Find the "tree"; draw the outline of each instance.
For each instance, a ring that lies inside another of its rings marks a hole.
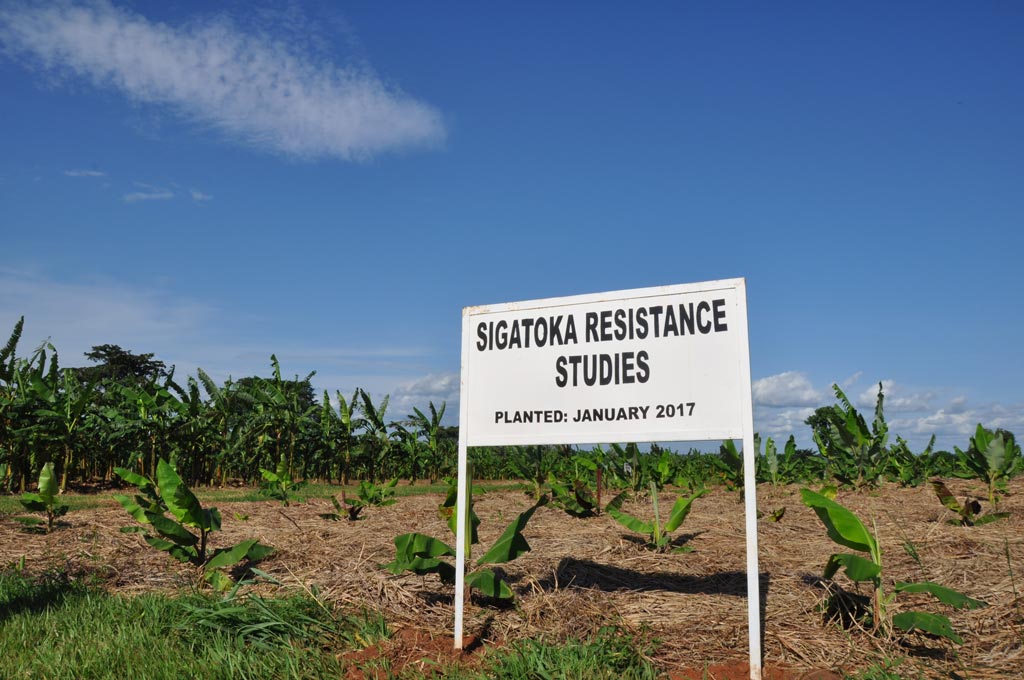
[[[164,362],[153,359],[154,353],[137,354],[113,344],[105,344],[92,347],[91,351],[83,353],[90,360],[99,365],[82,367],[75,369],[80,380],[89,383],[107,380],[123,384],[142,385],[152,383],[169,375]]]

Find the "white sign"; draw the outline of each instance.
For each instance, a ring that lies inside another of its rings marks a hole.
[[[459,426],[466,429],[468,445],[544,444],[723,439],[742,437],[742,393],[751,389],[744,381],[738,357],[746,351],[746,321],[742,287],[734,280],[468,308],[464,312],[465,356],[463,397],[470,410]]]
[[[455,590],[455,648],[462,648],[463,636],[467,447],[483,445],[555,444],[743,439],[744,457],[750,680],[761,679],[760,610],[756,529],[756,493],[751,392],[745,286],[744,279],[728,280],[465,308],[463,312]]]

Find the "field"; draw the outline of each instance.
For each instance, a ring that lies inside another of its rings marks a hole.
[[[403,494],[393,506],[367,508],[360,521],[328,521],[319,515],[334,511],[327,499],[315,497],[286,506],[269,501],[235,500],[217,491],[225,529],[212,540],[223,546],[256,536],[276,551],[258,566],[283,585],[256,584],[246,591],[274,597],[311,593],[339,611],[380,613],[393,632],[390,639],[343,649],[322,649],[319,653],[339,657],[348,677],[382,677],[379,667],[394,675],[478,667],[490,656],[523,640],[564,641],[592,639],[609,626],[626,635],[659,670],[674,677],[744,677],[747,645],[743,511],[737,492],[718,487],[693,503],[692,511],[676,535],[693,551],[680,554],[655,552],[606,515],[579,520],[550,505],[539,508],[523,533],[533,550],[502,568],[517,595],[514,606],[497,606],[474,597],[466,607],[466,631],[473,643],[462,658],[450,651],[453,620],[452,589],[433,575],[393,575],[379,567],[395,558],[394,536],[411,530],[449,540],[447,525],[438,513],[442,492]],[[837,548],[814,513],[800,502],[799,486],[758,486],[764,657],[769,677],[807,677],[814,670],[861,677],[1007,678],[1024,676],[1024,601],[1019,597],[1024,569],[1024,478],[1012,481],[999,507],[1011,517],[982,526],[964,527],[945,523],[952,516],[927,485],[905,489],[889,483],[873,491],[840,491],[837,500],[873,527],[884,553],[884,582],[932,580],[989,604],[976,610],[953,610],[924,595],[900,593],[894,609],[918,608],[948,615],[963,644],[917,634],[880,635],[822,620],[828,582],[820,578],[827,559]],[[147,547],[140,536],[118,531],[132,520],[107,493],[72,498],[76,507],[52,534],[23,533],[8,515],[0,517],[0,568],[30,575],[61,573],[123,597],[190,592],[197,584],[194,569]],[[489,545],[515,515],[531,506],[532,498],[519,488],[508,486],[476,494],[481,544]],[[975,480],[946,480],[953,493],[985,495],[985,486]],[[624,509],[640,517],[650,517],[650,503],[627,502]],[[786,514],[776,523],[767,515],[784,506]],[[666,488],[660,496],[664,508],[675,499]],[[855,586],[839,575],[835,581],[854,591]]]

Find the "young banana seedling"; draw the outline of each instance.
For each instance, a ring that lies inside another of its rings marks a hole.
[[[986,514],[981,514],[981,504],[977,499],[965,498],[962,504],[941,480],[933,480],[931,484],[939,500],[944,506],[957,514],[960,518],[948,520],[948,524],[963,526],[979,526],[1010,517],[1010,512],[990,512]]]
[[[336,511],[335,513],[323,513],[318,516],[333,521],[338,521],[344,517],[350,521],[357,521],[363,509],[368,506],[374,506],[381,507],[391,505],[398,502],[393,498],[398,479],[396,478],[385,484],[378,485],[367,481],[361,481],[357,490],[357,498],[352,500],[347,499],[343,489],[341,493],[341,501],[332,496],[331,501]]]
[[[305,485],[305,481],[296,481],[292,479],[285,456],[282,455],[274,471],[261,468],[262,481],[260,485],[260,494],[281,502],[283,506],[288,507],[293,493]]]
[[[209,535],[221,529],[221,513],[215,508],[203,508],[191,490],[186,486],[172,466],[162,459],[157,464],[155,482],[124,468],[115,468],[115,472],[126,481],[136,485],[140,492],[132,498],[121,494],[113,497],[142,525],[124,527],[120,530],[125,533],[141,533],[147,544],[170,555],[181,562],[186,562],[198,567],[205,580],[218,590],[229,590],[234,584],[232,578],[218,569],[232,566],[244,560],[255,562],[273,553],[273,548],[258,543],[257,539],[250,539],[229,547],[210,550]],[[165,512],[170,512],[171,518],[166,517]]]
[[[658,492],[655,484],[652,480],[650,487],[654,518],[652,522],[647,522],[621,511],[621,507],[627,495],[627,491],[619,494],[608,504],[606,511],[613,519],[632,531],[648,535],[648,546],[656,550],[669,550],[673,541],[670,534],[681,526],[690,511],[693,501],[707,493],[707,489],[700,489],[688,497],[678,497],[672,508],[666,523],[662,525],[659,511]],[[693,547],[686,545],[671,548],[671,552],[691,552]]]
[[[867,557],[852,553],[835,553],[828,558],[823,574],[824,579],[832,579],[842,568],[848,578],[856,583],[866,582],[871,584],[873,592],[870,598],[871,614],[854,618],[866,619],[873,633],[886,634],[893,629],[900,629],[908,633],[918,631],[948,639],[958,644],[963,642],[953,629],[948,617],[920,611],[907,611],[892,615],[890,610],[897,593],[928,593],[940,601],[957,609],[973,609],[988,606],[985,602],[971,598],[957,591],[932,582],[896,582],[890,595],[883,588],[882,553],[878,540],[851,511],[836,502],[805,488],[800,491],[804,504],[813,509],[825,526],[829,537],[836,543],[861,553],[866,553]]]
[[[42,468],[38,482],[38,493],[25,493],[20,500],[23,507],[30,512],[40,512],[46,515],[46,533],[51,532],[55,526],[58,519],[68,512],[69,506],[58,501],[58,484],[54,474],[52,462],[47,462]],[[36,527],[43,524],[43,520],[32,517],[15,517],[14,519],[29,527]]]
[[[507,582],[494,571],[485,566],[508,563],[531,549],[522,532],[535,510],[548,502],[547,496],[542,496],[533,506],[518,515],[489,549],[475,561],[476,566],[465,574],[465,583],[468,588],[475,588],[486,597],[502,600],[512,600],[514,594]],[[408,570],[419,575],[437,574],[445,584],[455,584],[455,566],[441,558],[456,556],[455,549],[438,539],[419,533],[409,533],[395,537],[396,557],[392,562],[381,566],[397,576]],[[467,513],[466,557],[468,570],[472,546],[478,543],[478,528],[480,521],[473,510],[472,495],[472,482],[468,488]],[[442,514],[448,516],[448,526],[452,532],[457,531],[453,486],[445,502],[440,507]]]

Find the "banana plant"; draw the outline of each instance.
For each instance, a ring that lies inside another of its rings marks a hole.
[[[620,493],[606,507],[607,514],[624,526],[634,532],[647,535],[649,547],[661,551],[668,550],[674,541],[669,534],[679,528],[689,513],[694,501],[707,493],[707,489],[701,489],[688,497],[678,497],[671,510],[667,522],[662,526],[659,510],[658,492],[655,482],[650,481],[650,490],[654,516],[653,521],[647,522],[621,511],[621,507],[629,492]],[[693,547],[686,545],[671,548],[671,552],[690,552]]]
[[[1020,447],[1016,445],[1014,435],[1010,432],[1003,430],[990,431],[979,423],[974,437],[970,438],[970,444],[966,452],[955,447],[958,458],[978,477],[987,483],[990,503],[994,504],[998,502],[997,488],[1007,480],[1012,477],[1024,467]]]
[[[357,401],[359,390],[357,389],[348,402],[339,390],[335,392],[338,404],[339,434],[344,448],[343,457],[339,462],[340,469],[339,474],[343,485],[348,485],[350,477],[352,462],[352,442],[354,432],[362,426],[362,420],[356,417]]]
[[[740,490],[742,498],[744,483],[744,473],[743,458],[732,439],[724,441],[720,448],[719,457],[711,458],[721,478],[729,490]]]
[[[305,485],[305,481],[296,481],[292,479],[286,458],[282,454],[275,471],[260,468],[262,480],[259,492],[260,494],[279,501],[287,508],[290,504],[290,495]]]
[[[805,488],[801,490],[802,501],[814,511],[825,526],[828,536],[835,542],[858,553],[867,553],[867,558],[855,553],[836,553],[831,555],[826,563],[823,575],[824,579],[832,579],[841,568],[847,577],[856,583],[869,582],[872,587],[870,626],[875,634],[884,633],[893,628],[909,632],[919,631],[948,639],[958,644],[964,641],[957,635],[947,617],[920,611],[906,611],[892,616],[890,609],[898,593],[928,593],[943,603],[958,609],[974,609],[987,606],[986,602],[971,598],[957,591],[932,582],[895,582],[892,594],[886,594],[883,585],[883,567],[881,547],[875,535],[870,532],[855,514],[835,501]]]
[[[38,493],[25,493],[19,501],[27,511],[44,513],[46,517],[46,533],[52,532],[57,520],[69,511],[69,505],[58,502],[58,487],[51,461],[43,465],[38,482]],[[42,524],[42,520],[36,518],[18,517],[16,520],[26,525],[31,526]]]
[[[54,437],[63,449],[63,461],[59,488],[61,492],[65,491],[82,423],[91,404],[93,394],[96,388],[96,382],[82,384],[76,377],[71,369],[61,370],[59,381],[44,380],[34,376],[30,387],[44,406],[36,410],[36,415],[44,423],[49,424]]]
[[[415,426],[418,434],[424,438],[427,446],[425,462],[434,464],[435,468],[440,457],[439,436],[441,429],[441,422],[444,416],[447,402],[443,402],[438,410],[431,400],[429,403],[430,417],[428,417],[418,408],[413,408],[414,413],[407,417]]]
[[[124,468],[117,468],[116,473],[126,481],[137,485],[140,493],[133,498],[118,494],[113,497],[140,525],[124,527],[120,530],[125,533],[141,533],[147,544],[170,555],[179,561],[189,563],[199,568],[205,580],[218,590],[227,590],[234,585],[233,579],[219,570],[247,560],[251,563],[264,558],[273,552],[273,548],[261,544],[255,539],[249,539],[227,548],[209,549],[209,535],[221,529],[221,513],[215,508],[203,508],[195,496],[168,462],[160,458],[157,465],[155,482]]]
[[[376,482],[385,464],[388,460],[393,443],[388,432],[389,427],[385,420],[385,415],[390,399],[389,395],[385,395],[378,406],[374,405],[370,396],[366,391],[360,389],[363,415],[362,423],[363,427],[363,435],[360,440],[360,445],[369,467],[369,481]]]
[[[356,499],[347,499],[343,489],[341,493],[341,503],[332,495],[331,500],[336,512],[320,514],[322,518],[334,521],[340,520],[344,516],[350,521],[356,521],[365,507],[371,506],[382,507],[398,502],[393,498],[398,479],[394,478],[388,483],[379,485],[363,480],[358,486]]]
[[[874,419],[870,427],[837,384],[833,384],[833,389],[840,404],[820,410],[824,417],[814,432],[814,439],[823,457],[827,460],[830,473],[841,483],[858,489],[877,485],[888,465],[888,429],[883,410],[884,398],[882,383],[879,383]]]
[[[897,443],[891,447],[888,463],[888,477],[904,487],[918,487],[927,476],[929,463],[932,459],[932,451],[936,438],[933,434],[927,446],[921,454],[914,454],[911,450],[908,443],[901,437],[897,436]]]
[[[931,484],[939,500],[944,506],[958,515],[960,519],[954,520],[948,520],[948,524],[963,526],[978,526],[1010,517],[1010,512],[1000,512],[981,514],[981,504],[976,500],[969,498],[964,499],[963,504],[959,501],[942,481],[934,480]]]
[[[507,563],[530,551],[530,547],[522,532],[535,511],[548,502],[547,496],[542,496],[535,504],[515,518],[490,548],[476,560],[475,567],[465,575],[465,583],[468,588],[475,588],[486,597],[501,600],[510,600],[514,598],[514,593],[506,581],[488,566]],[[457,556],[455,549],[437,538],[418,533],[407,533],[394,538],[396,553],[395,560],[381,567],[396,575],[409,571],[419,575],[437,574],[444,584],[455,584],[455,566],[442,558]],[[479,543],[477,528],[479,523],[472,506],[472,483],[469,487],[466,558],[467,564],[471,558],[472,546]],[[454,494],[450,493],[441,507],[443,515],[446,508],[452,510],[448,516],[448,526],[455,534]]]
[[[600,509],[598,500],[594,491],[585,480],[579,478],[563,482],[557,479],[553,473],[549,472],[547,483],[552,493],[552,505],[562,508],[569,515],[579,518],[584,518],[596,516]]]

